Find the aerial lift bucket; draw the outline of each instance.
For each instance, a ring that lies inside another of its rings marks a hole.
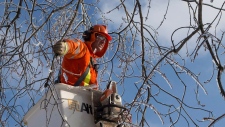
[[[47,93],[28,111],[23,120],[24,124],[28,127],[132,127],[129,125],[124,125],[131,122],[131,116],[127,110],[122,106],[122,100],[121,96],[117,92],[116,83],[112,81],[108,84],[107,88],[104,92],[97,90],[93,90],[92,88],[79,86],[77,87],[72,86],[61,83],[56,84],[50,87]]]
[[[23,121],[27,126],[28,127],[95,127],[95,124],[93,114],[94,105],[98,105],[100,102],[99,98],[101,97],[102,93],[101,91],[89,89],[85,89],[81,87],[75,87],[60,83],[51,87],[47,94],[42,97],[27,113],[24,117]]]

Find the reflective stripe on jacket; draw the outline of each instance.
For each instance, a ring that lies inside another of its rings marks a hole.
[[[79,40],[75,40],[65,39],[64,42],[67,42],[69,50],[68,51],[66,55],[64,56],[61,69],[60,81],[63,83],[68,84],[73,86],[79,78],[85,71],[88,65],[90,64],[90,69],[87,75],[84,80],[80,85],[82,86],[86,86],[90,84],[94,84],[97,85],[97,73],[96,71],[90,63],[91,60],[90,60],[92,56],[87,47],[85,43]]]

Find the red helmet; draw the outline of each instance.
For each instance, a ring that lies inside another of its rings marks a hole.
[[[110,35],[108,34],[107,27],[104,25],[94,25],[90,30],[92,31],[90,32],[102,33],[104,36],[105,34],[105,36],[108,40],[109,41],[113,40],[112,39]]]
[[[106,37],[107,41],[102,50],[102,51],[99,52],[93,55],[97,56],[95,57],[102,57],[105,53],[108,47],[109,41],[113,40],[112,39],[110,35],[108,34],[107,27],[104,25],[96,25],[92,26],[89,30],[84,32],[82,38],[83,36],[83,40],[84,39],[86,44],[89,49],[89,51],[93,54],[93,50],[91,46],[93,42],[95,42],[96,37],[96,33],[99,34],[100,34]]]

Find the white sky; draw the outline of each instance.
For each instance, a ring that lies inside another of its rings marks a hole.
[[[178,28],[181,27],[189,26],[190,22],[188,6],[187,2],[186,2],[179,0],[170,0],[169,7],[167,14],[166,19],[161,27],[157,31],[159,36],[158,37],[159,43],[169,46],[172,45],[171,40],[171,36],[173,31]],[[148,19],[145,23],[146,24],[152,26],[155,30],[159,26],[161,22],[164,17],[168,3],[168,0],[151,0],[151,7],[149,12]],[[109,17],[112,21],[112,22],[113,23],[109,22],[109,26],[112,28],[118,28],[118,27],[121,23],[123,18],[125,17],[124,10],[120,9],[115,9],[118,11],[113,11],[105,16]],[[212,9],[206,6],[203,6],[203,23],[208,23],[212,22],[216,15],[218,14],[218,10]],[[102,7],[103,12],[107,12],[113,9],[113,7],[117,6],[119,2],[115,1],[112,1],[109,3],[105,1],[101,1],[103,6]],[[182,31],[184,32],[179,31],[174,36],[176,40],[175,43],[185,38],[187,34],[187,31]],[[222,4],[224,1],[220,0],[216,0],[212,3],[208,0],[207,1],[205,0],[206,3],[213,4],[216,7],[220,8]],[[134,8],[133,2],[128,1],[130,2],[125,1],[125,3],[127,7],[128,12],[131,14],[133,11],[133,6]],[[149,6],[148,3],[142,3],[142,7],[143,17],[146,17],[148,9],[147,6]],[[221,28],[225,29],[222,23],[220,23],[217,28],[217,32],[220,32]],[[187,42],[190,44],[188,48],[192,49],[196,46],[189,43],[196,43],[194,42]],[[135,16],[135,21],[139,21],[139,15]],[[215,24],[213,24],[210,31],[214,31],[214,28]],[[221,22],[225,22],[225,17],[221,18]],[[186,55],[186,51],[184,51],[179,52],[185,55]],[[193,20],[192,23],[193,25]]]

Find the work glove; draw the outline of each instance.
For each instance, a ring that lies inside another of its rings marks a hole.
[[[56,55],[64,56],[68,51],[68,46],[67,42],[58,42],[54,45],[53,46],[53,50]]]

